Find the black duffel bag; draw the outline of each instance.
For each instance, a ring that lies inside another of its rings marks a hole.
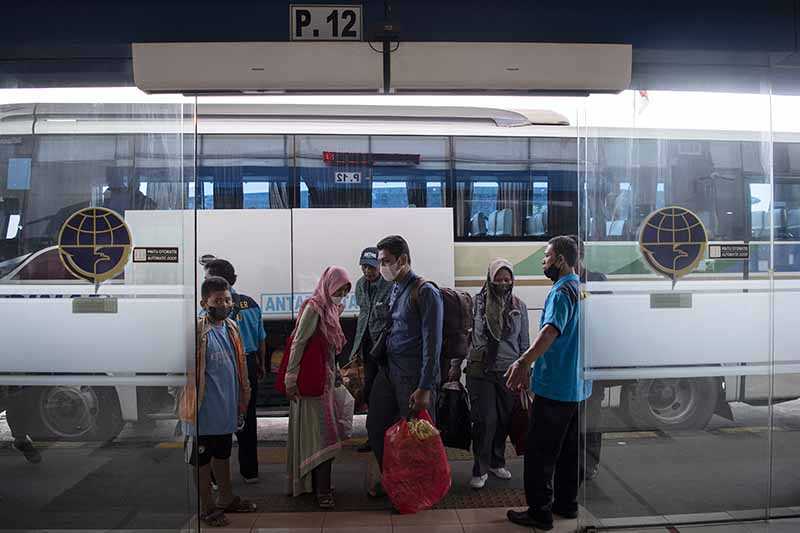
[[[438,400],[436,422],[442,438],[444,446],[459,449],[470,450],[472,441],[470,410],[468,395],[462,384],[456,381],[444,384],[441,389]]]

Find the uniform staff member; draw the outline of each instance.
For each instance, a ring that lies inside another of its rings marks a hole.
[[[237,279],[233,265],[224,259],[213,259],[204,264],[206,278],[216,276],[221,277],[228,281],[234,304],[230,316],[239,327],[247,362],[248,376],[251,392],[243,430],[237,432],[240,473],[246,483],[257,483],[259,478],[257,451],[257,431],[256,406],[258,383],[266,374],[266,348],[265,341],[266,335],[263,325],[261,309],[251,297],[235,291],[233,287]]]
[[[508,519],[515,524],[547,531],[553,528],[553,513],[568,519],[578,516],[578,489],[583,476],[579,458],[579,414],[584,402],[591,394],[591,381],[584,381],[579,347],[580,293],[580,280],[574,271],[578,256],[578,248],[575,241],[564,235],[549,240],[542,263],[543,273],[554,283],[547,296],[540,320],[540,329],[531,347],[511,366],[506,374],[509,388],[517,390],[531,386],[535,395],[526,442],[524,462],[524,483],[528,510],[520,512],[508,510]],[[531,367],[535,361],[535,367],[531,381]]]

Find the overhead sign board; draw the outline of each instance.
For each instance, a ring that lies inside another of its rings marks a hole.
[[[291,4],[290,9],[290,40],[297,41],[303,40],[320,41],[362,41],[362,10],[361,5],[299,5]]]

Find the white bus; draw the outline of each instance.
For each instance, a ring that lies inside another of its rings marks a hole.
[[[0,333],[6,353],[0,361],[0,385],[24,388],[27,412],[36,415],[36,438],[113,439],[125,422],[172,415],[171,387],[181,385],[192,350],[200,256],[210,254],[230,260],[238,272],[237,289],[260,301],[274,369],[298,308],[327,264],[340,264],[358,279],[358,252],[390,233],[402,234],[410,241],[414,270],[443,285],[477,293],[484,281],[489,260],[506,256],[516,267],[516,293],[527,305],[534,330],[550,283],[539,267],[545,244],[554,235],[579,234],[585,242],[587,269],[606,274],[607,281],[588,281],[583,338],[586,374],[636,426],[672,429],[705,427],[714,412],[729,415],[728,401],[764,402],[799,397],[795,383],[800,360],[790,339],[800,320],[791,310],[800,289],[800,135],[773,136],[756,128],[713,129],[713,124],[682,129],[587,120],[582,98],[503,98],[504,108],[403,105],[384,99],[361,104],[270,103],[270,99],[205,99],[175,103],[128,102],[111,94],[107,104],[51,103],[0,105],[0,167],[9,169],[0,204]],[[124,216],[136,248],[178,247],[178,263],[129,262],[122,274],[96,288],[67,274],[58,257],[57,232],[72,213],[89,206],[107,207]],[[749,260],[704,260],[675,287],[646,268],[636,241],[640,224],[651,211],[672,204],[690,209],[702,219],[711,242],[748,244]],[[115,299],[115,313],[76,313],[74,299],[94,294]],[[281,406],[269,376],[261,386],[260,406]],[[689,294],[676,306],[654,304],[662,293]],[[352,336],[357,308],[351,299],[344,319],[346,331]],[[752,331],[743,343],[739,331]]]

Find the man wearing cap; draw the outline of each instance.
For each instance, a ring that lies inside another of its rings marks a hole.
[[[374,342],[385,327],[388,308],[388,302],[392,284],[383,279],[379,272],[378,255],[378,248],[370,247],[363,250],[360,256],[359,262],[363,275],[357,282],[355,292],[357,304],[360,308],[357,324],[356,333],[351,354],[351,360],[360,354],[363,360],[365,369],[365,376],[364,399],[369,398],[372,385],[378,370],[377,363],[369,356]],[[370,448],[368,443],[358,449],[363,452],[369,452]]]

